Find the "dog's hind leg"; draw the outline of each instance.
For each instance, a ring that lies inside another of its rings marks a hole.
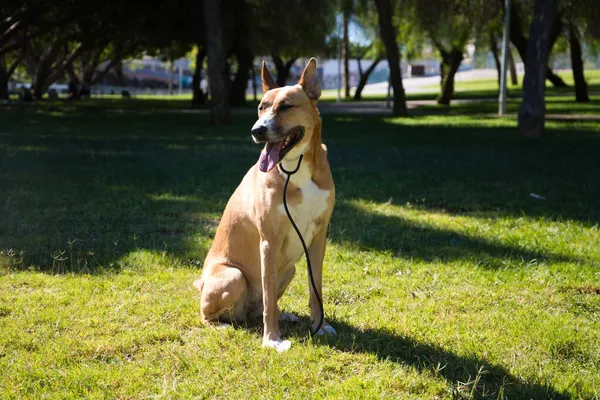
[[[246,314],[247,282],[242,272],[237,268],[222,264],[206,267],[211,269],[205,272],[200,282],[196,281],[193,285],[201,290],[201,309],[202,319],[205,323],[228,322],[239,322],[245,320]]]

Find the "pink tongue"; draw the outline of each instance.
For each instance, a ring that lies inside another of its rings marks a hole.
[[[280,152],[283,142],[279,142],[275,143],[270,142],[265,145],[262,151],[259,160],[259,169],[263,172],[268,172],[276,166],[279,161],[279,156]]]

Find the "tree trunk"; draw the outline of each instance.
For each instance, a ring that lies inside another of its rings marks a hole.
[[[0,100],[8,100],[9,98],[8,85],[9,79],[8,72],[5,66],[4,56],[0,55]]]
[[[525,70],[527,70],[527,64],[528,40],[525,36],[521,27],[522,23],[520,15],[520,11],[513,1],[511,3],[510,39],[513,44],[517,49],[519,55],[525,66]],[[567,87],[566,83],[558,76],[554,74],[550,68],[546,66],[545,69],[545,74],[548,80],[556,87]],[[554,16],[552,19],[552,24],[556,23]],[[556,31],[556,26],[551,27]],[[553,41],[550,47],[554,44]]]
[[[229,77],[225,74],[226,66],[225,52],[223,46],[223,37],[221,15],[221,1],[217,0],[204,0],[203,5],[205,22],[206,42],[206,46],[208,61],[208,66],[207,70],[209,79],[211,98],[211,115],[212,123],[218,125],[231,123],[231,112],[229,102]]]
[[[394,93],[394,97],[393,116],[407,116],[407,110],[404,90],[402,82],[402,77],[400,65],[400,56],[398,46],[396,42],[396,34],[395,29],[392,23],[392,9],[390,0],[375,0],[378,13],[378,18],[382,40],[386,49],[387,58],[390,70],[390,78]]]
[[[231,105],[238,106],[243,106],[247,104],[246,97],[246,92],[248,88],[248,82],[250,74],[250,70],[253,65],[253,55],[250,49],[250,39],[251,31],[248,26],[248,20],[247,16],[249,11],[246,0],[235,0],[233,3],[233,19],[234,25],[233,30],[235,34],[233,45],[233,52],[237,60],[237,70],[231,88],[230,99]]]
[[[354,95],[354,100],[361,100],[362,92],[367,83],[370,76],[380,62],[384,57],[380,56],[375,60],[363,74],[360,64],[360,59],[357,60],[359,67],[360,79]]]
[[[568,87],[568,86],[561,77],[555,74],[550,67],[546,66],[546,79],[552,83],[554,87]]]
[[[349,59],[349,41],[348,28],[349,24],[350,14],[348,10],[344,10],[343,15],[343,32],[342,51],[342,55],[344,66],[344,82],[345,98],[350,98],[350,92]]]
[[[230,101],[232,106],[243,106],[247,104],[246,97],[246,93],[248,86],[248,82],[250,74],[250,70],[253,66],[253,55],[247,50],[241,50],[237,56],[238,65],[234,80],[232,84]]]
[[[205,95],[201,88],[202,64],[203,64],[206,52],[204,48],[198,43],[198,51],[196,57],[196,65],[195,70],[193,76],[192,85],[192,89],[193,95],[192,104],[197,105],[203,105],[205,102]]]
[[[576,102],[589,102],[588,87],[584,75],[584,66],[582,60],[582,51],[580,42],[578,36],[577,28],[571,22],[569,25],[569,36],[570,52],[573,76],[575,85]]]
[[[13,59],[12,64],[8,65],[6,64],[6,60],[4,55],[0,55],[0,100],[8,100],[10,95],[8,86],[10,79],[12,75],[16,69],[20,64],[24,55],[23,51],[22,51]]]
[[[297,57],[293,57],[285,63],[279,54],[273,54],[272,58],[276,68],[277,73],[277,77],[276,82],[279,87],[285,86],[290,74],[290,70],[293,65],[297,59]]]
[[[33,99],[41,99],[42,96],[47,87],[50,85],[47,81],[51,72],[52,66],[58,57],[62,43],[58,40],[46,47],[40,56],[36,57],[34,74],[32,74],[32,82],[31,86],[32,92]]]
[[[256,69],[254,65],[252,65],[251,71],[252,85],[253,95],[253,99],[256,103],[257,99],[257,90],[256,73]]]
[[[32,94],[35,99],[41,99],[43,94],[47,91],[48,87],[64,74],[64,72],[81,53],[85,49],[81,43],[77,45],[69,51],[66,44],[56,41],[46,48],[41,55],[37,57],[37,61],[33,75],[32,84]],[[61,47],[65,48],[61,57]]]
[[[548,55],[552,54],[552,50],[555,43],[563,29],[562,14],[557,12],[553,19],[549,36],[549,40]],[[556,87],[565,87],[569,86],[564,82],[564,80],[554,73],[550,67],[547,67],[547,79]]]
[[[122,87],[126,85],[126,82],[125,77],[123,71],[123,65],[122,60],[119,60],[116,64],[114,68],[115,70],[115,74],[117,79],[118,85]]]
[[[510,17],[509,34],[510,40],[518,51],[520,57],[524,64],[526,63],[527,55],[527,40],[522,29],[522,22],[519,9],[515,2],[511,2]]]
[[[493,56],[497,71],[498,77],[498,84],[500,88],[501,80],[501,63],[499,58],[498,51],[497,43],[495,35],[490,30],[489,34],[490,50]]]
[[[528,137],[539,137],[543,134],[545,119],[545,83],[548,57],[550,46],[550,37],[553,21],[557,13],[557,0],[535,0],[534,14],[530,28],[530,34],[528,43],[526,63],[527,67],[523,83],[523,99],[519,109],[518,124],[521,131]]]
[[[77,99],[80,99],[84,94],[89,94],[90,88],[98,67],[100,63],[100,58],[103,52],[104,52],[105,46],[99,46],[94,50],[92,52],[90,58],[86,60],[88,62],[83,62],[83,58],[82,56],[81,75],[80,84],[77,93]]]
[[[514,86],[518,85],[518,77],[515,64],[513,55],[509,45],[508,57],[509,69],[511,80],[511,84]]]
[[[454,77],[459,68],[463,58],[462,50],[456,49],[452,49],[450,52],[442,51],[441,92],[437,99],[437,104],[449,105],[451,100],[454,96]]]

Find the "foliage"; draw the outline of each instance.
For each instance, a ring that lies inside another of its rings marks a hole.
[[[325,39],[334,28],[335,24],[335,9],[332,2],[316,0],[291,0],[287,1],[271,0],[248,0],[251,12],[252,30],[254,34],[251,46],[254,54],[278,54],[284,58],[312,56],[325,53]]]

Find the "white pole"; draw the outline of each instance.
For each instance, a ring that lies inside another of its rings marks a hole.
[[[173,86],[172,88],[173,82],[173,66],[171,61],[169,61],[167,62],[168,72],[168,94],[171,95],[173,94]]]
[[[503,37],[502,46],[502,51],[501,74],[499,96],[499,107],[498,114],[502,116],[506,114],[507,106],[507,92],[506,88],[507,68],[509,45],[510,14],[510,0],[505,0],[505,16]]]
[[[178,85],[178,94],[182,95],[183,77],[183,69],[182,65],[179,66],[178,75],[179,73],[178,80],[179,84]]]

